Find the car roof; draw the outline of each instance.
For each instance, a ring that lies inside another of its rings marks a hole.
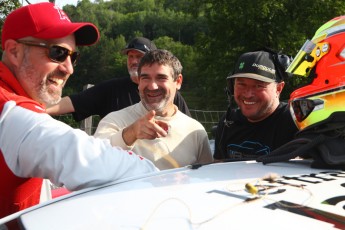
[[[12,216],[19,220],[25,229],[56,229],[235,229],[250,229],[261,227],[268,229],[326,229],[345,228],[344,196],[345,172],[338,170],[331,170],[311,169],[310,161],[302,160],[264,165],[255,161],[222,163],[188,166],[115,182],[107,185],[75,192],[49,202],[39,205]]]

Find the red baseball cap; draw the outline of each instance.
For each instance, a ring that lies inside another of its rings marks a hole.
[[[16,40],[18,39],[30,36],[41,39],[55,39],[64,37],[74,33],[77,46],[84,46],[91,45],[97,42],[100,36],[97,27],[91,23],[73,23],[65,12],[57,6],[49,2],[45,2],[43,3],[31,4],[17,9],[10,13],[5,20],[2,31],[2,49],[4,49],[5,40],[12,39]]]

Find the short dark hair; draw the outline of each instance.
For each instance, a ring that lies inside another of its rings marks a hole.
[[[171,67],[173,71],[172,75],[174,80],[177,80],[177,78],[182,72],[183,67],[177,57],[173,55],[170,51],[161,49],[157,49],[157,50],[148,51],[142,58],[140,62],[138,68],[138,73],[140,78],[141,70],[142,66],[147,65],[151,66],[152,64],[157,63],[160,65],[166,65]]]

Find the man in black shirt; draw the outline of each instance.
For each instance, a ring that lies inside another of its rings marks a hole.
[[[292,119],[287,103],[280,102],[279,98],[285,84],[284,80],[287,76],[285,70],[290,62],[288,56],[269,51],[256,51],[242,54],[237,62],[234,72],[227,78],[228,84],[228,88],[236,103],[239,108],[233,109],[230,105],[227,112],[220,120],[216,130],[214,158],[218,160],[227,160],[231,161],[244,160],[253,160],[259,156],[267,154],[271,151],[293,139],[294,135],[298,130]]]
[[[138,76],[137,69],[141,59],[147,51],[153,50],[157,49],[155,44],[147,38],[139,37],[130,41],[121,52],[122,54],[127,55],[127,66],[130,77],[120,78],[116,78],[103,82],[76,94],[64,97],[57,105],[47,108],[47,112],[51,115],[57,115],[69,113],[72,113],[73,117],[76,121],[80,121],[92,115],[98,115],[102,118],[111,112],[119,110],[139,102],[140,100],[138,89]],[[181,111],[189,116],[191,116],[187,105],[181,94],[178,91],[174,99],[174,103],[179,109]]]

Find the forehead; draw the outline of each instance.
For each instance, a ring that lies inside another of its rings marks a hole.
[[[235,78],[235,84],[236,82],[239,83],[254,84],[260,84],[269,85],[274,83],[270,83],[254,79],[250,78],[242,77],[238,78]]]
[[[141,52],[137,50],[130,50],[127,52],[127,56],[140,56],[140,57],[144,56],[144,53]]]
[[[163,75],[172,76],[172,69],[170,66],[166,65],[162,65],[157,63],[152,63],[154,64],[147,64],[142,66],[141,69],[141,75],[153,75],[151,76],[159,75]]]

